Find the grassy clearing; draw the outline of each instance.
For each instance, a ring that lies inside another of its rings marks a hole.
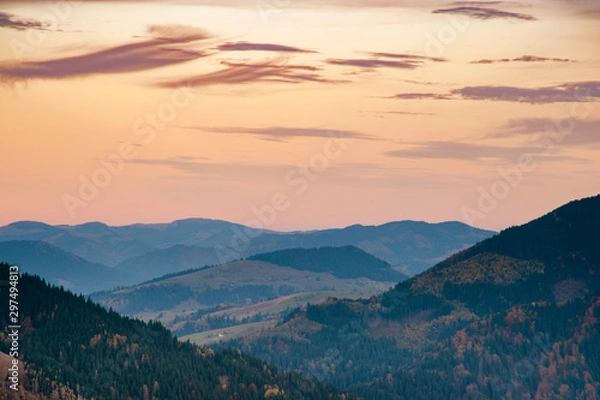
[[[179,339],[182,341],[189,341],[201,346],[227,341],[236,338],[243,337],[260,333],[275,326],[277,321],[274,320],[270,321],[266,321],[239,325],[232,327],[209,331],[183,336]]]

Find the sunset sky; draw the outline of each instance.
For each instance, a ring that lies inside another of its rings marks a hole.
[[[37,220],[53,224],[74,224],[97,220],[113,225],[203,217],[243,223],[262,219],[263,227],[278,230],[312,229],[412,219],[431,222],[458,220],[480,227],[498,230],[527,221],[572,199],[598,194],[600,186],[600,2],[580,0],[458,2],[394,0],[281,0],[63,1],[0,1],[0,226],[19,220]]]

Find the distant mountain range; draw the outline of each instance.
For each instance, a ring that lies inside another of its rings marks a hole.
[[[394,222],[379,226],[366,226],[356,225],[341,229],[286,233],[258,230],[229,222],[205,219],[188,219],[165,224],[139,224],[117,227],[113,227],[97,222],[73,226],[63,225],[54,226],[32,221],[16,222],[0,228],[0,242],[6,243],[0,252],[0,260],[21,264],[23,270],[35,272],[55,283],[68,282],[72,291],[83,292],[110,289],[113,281],[123,286],[141,282],[160,276],[184,270],[234,261],[258,254],[291,248],[309,248],[353,245],[389,263],[391,267],[409,275],[423,271],[450,254],[491,236],[494,232],[476,229],[457,222],[433,224],[412,221]],[[24,241],[42,241],[64,251],[64,273],[55,267],[46,274],[43,265],[48,264],[42,259],[48,255],[35,248],[28,250],[15,244]],[[78,267],[68,263],[74,256],[95,266],[100,273],[90,275],[85,286],[78,286],[83,280],[67,272]],[[38,261],[36,266],[31,261]]]
[[[22,270],[42,277],[52,284],[59,285],[76,292],[88,293],[99,288],[110,288],[122,285],[132,284],[135,280],[132,276],[99,263],[93,263],[44,241],[36,240],[21,240],[15,241],[0,242],[0,260],[22,267]]]
[[[471,399],[537,398],[600,399],[600,205],[600,195],[569,203],[527,224],[512,228],[456,254],[421,274],[399,284],[392,290],[367,300],[345,300],[331,299],[321,305],[310,305],[295,310],[278,326],[246,339],[226,343],[263,358],[285,369],[302,371],[369,399]]]

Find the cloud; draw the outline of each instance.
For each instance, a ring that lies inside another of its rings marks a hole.
[[[489,138],[503,138],[526,137],[535,138],[531,134],[540,133],[545,133],[553,138],[558,138],[557,143],[567,146],[592,145],[600,145],[600,120],[585,120],[574,118],[555,119],[547,118],[520,118],[510,120],[499,132],[488,135]]]
[[[435,116],[438,114],[427,112],[401,111],[375,111],[368,110],[364,111],[360,111],[360,115],[363,117],[382,118],[387,118],[391,116],[424,116],[428,117]]]
[[[197,59],[209,54],[192,48],[197,42],[210,38],[209,34],[197,28],[172,25],[153,25],[148,27],[148,32],[152,37],[139,42],[114,47],[81,55],[37,61],[28,61],[16,63],[0,63],[0,81],[6,83],[34,79],[62,79],[100,74],[125,73],[152,69],[181,63]]]
[[[527,14],[509,12],[491,8],[468,6],[462,6],[460,7],[455,7],[451,8],[434,10],[433,13],[440,14],[462,14],[474,18],[483,20],[498,19],[507,19],[527,21],[533,21],[537,19],[534,16]]]
[[[133,164],[150,166],[167,167],[187,173],[190,176],[200,177],[207,179],[230,180],[233,176],[234,180],[244,180],[258,176],[268,176],[278,174],[284,176],[285,168],[290,168],[283,165],[276,165],[241,163],[223,163],[206,161],[183,159],[179,157],[170,157],[162,159],[146,159],[140,158],[128,161]]]
[[[534,154],[538,157],[551,157],[555,160],[577,160],[577,158],[557,154],[547,155],[547,145],[537,133],[545,133],[557,147],[595,146],[596,149],[600,148],[600,120],[584,120],[573,118],[560,120],[548,118],[520,118],[510,120],[499,131],[486,136],[485,139],[517,139],[521,137],[525,139],[525,144],[511,146],[480,143],[465,143],[450,141],[433,141],[415,144],[413,148],[393,150],[383,153],[388,156],[400,158],[439,159],[450,159],[466,161],[480,161],[488,159],[497,159],[510,162],[518,160],[523,154]]]
[[[326,62],[331,65],[350,66],[362,68],[367,69],[374,69],[382,67],[391,68],[414,69],[418,67],[421,64],[412,60],[408,61],[380,60],[378,59],[327,59]]]
[[[453,99],[450,95],[446,94],[426,93],[405,93],[397,94],[387,98],[406,100],[419,100],[426,99],[445,100],[449,100]]]
[[[349,66],[361,68],[365,70],[373,70],[379,68],[387,68],[414,69],[420,67],[425,61],[444,62],[448,59],[437,57],[430,57],[418,55],[399,53],[375,52],[369,52],[368,54],[372,58],[343,59],[327,59],[326,62],[331,65],[345,66]]]
[[[549,62],[547,61],[556,62],[575,62],[577,61],[566,58],[554,58],[535,56],[529,55],[525,55],[520,57],[509,59],[511,58],[495,59],[484,59],[472,61],[469,63],[474,64],[491,64],[498,63],[521,62]]]
[[[281,58],[255,63],[243,63],[221,62],[227,67],[218,71],[189,77],[181,79],[176,79],[157,83],[156,86],[164,88],[168,88],[179,87],[183,85],[194,87],[201,87],[213,85],[219,85],[242,84],[261,81],[287,83],[315,82],[322,83],[342,83],[348,81],[332,80],[323,77],[317,72],[321,69],[312,66],[296,65],[292,65],[286,64],[287,59]]]
[[[600,98],[600,81],[589,81],[585,82],[567,83],[555,86],[532,88],[524,88],[508,86],[478,86],[466,87],[452,91],[452,94],[461,96],[463,99],[474,100],[485,100],[517,102],[535,104],[566,102],[595,101],[593,100]]]
[[[429,99],[444,100],[477,100],[500,101],[514,102],[534,104],[542,104],[568,102],[590,102],[600,100],[600,81],[587,81],[581,82],[565,83],[553,86],[533,88],[525,88],[509,86],[471,86],[453,90],[449,93],[445,94],[427,93],[403,93],[388,97],[390,99],[413,100]]]
[[[438,114],[433,113],[425,112],[418,112],[400,111],[387,111],[382,113],[389,114],[409,115],[434,116]]]
[[[446,62],[449,60],[441,57],[431,57],[420,55],[401,53],[374,52],[370,52],[369,54],[374,57],[380,57],[398,59],[404,59],[416,61],[417,60],[423,61]]]
[[[30,19],[21,19],[10,13],[0,12],[0,27],[8,28],[18,30],[36,29],[41,30],[45,30],[45,25],[40,22],[36,20]]]
[[[518,160],[519,157],[524,154],[539,153],[541,149],[534,147],[512,147],[463,143],[448,141],[433,141],[408,149],[402,149],[385,152],[384,154],[388,156],[401,158],[440,159],[451,159],[467,161],[480,161],[484,159],[500,159],[508,161]]]
[[[197,130],[214,133],[250,135],[259,136],[265,140],[284,141],[291,138],[321,138],[340,137],[352,139],[361,139],[370,140],[374,139],[372,136],[356,131],[313,128],[299,128],[279,127],[257,128],[233,127],[205,127],[187,126],[182,128]]]
[[[315,51],[300,48],[282,45],[265,43],[236,42],[229,42],[218,46],[217,49],[221,51],[262,51],[277,52],[300,53],[318,53]]]

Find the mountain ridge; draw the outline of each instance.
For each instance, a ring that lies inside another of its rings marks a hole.
[[[332,299],[322,304],[297,308],[282,324],[260,334],[226,343],[263,358],[285,369],[302,371],[368,398],[390,400],[444,398],[452,399],[555,398],[600,399],[600,232],[600,196],[593,196],[566,204],[518,227],[512,227],[448,258],[432,268],[397,285],[394,289],[365,300],[346,300]],[[278,352],[273,352],[273,343],[278,343]]]
[[[76,292],[88,293],[99,288],[110,289],[120,285],[132,283],[132,278],[126,274],[112,269],[102,264],[90,262],[76,255],[44,241],[38,240],[21,240],[15,241],[0,242],[0,255],[1,261],[9,262],[20,267],[22,271],[43,276],[51,283],[59,286],[63,286]]]

